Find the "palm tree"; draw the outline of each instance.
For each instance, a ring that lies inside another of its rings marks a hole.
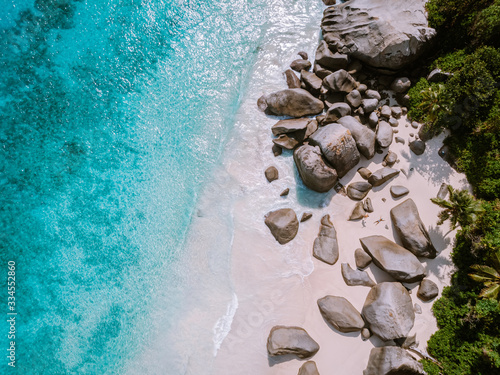
[[[477,272],[469,274],[469,275],[473,280],[478,282],[482,282],[485,286],[480,293],[479,296],[485,298],[495,299],[500,300],[500,250],[497,250],[492,258],[493,266],[479,265],[474,265],[470,267]]]
[[[451,104],[445,93],[445,84],[438,84],[437,86],[426,88],[419,93],[422,95],[422,101],[418,107],[423,109],[426,113],[427,117],[431,123],[435,122],[441,113],[450,113]]]
[[[450,220],[452,230],[456,228],[459,224],[462,228],[468,225],[473,224],[477,218],[477,216],[482,210],[480,201],[475,200],[473,196],[466,190],[456,190],[450,185],[448,185],[449,196],[449,200],[437,198],[432,198],[431,201],[444,209],[438,214],[439,220],[437,224],[442,225],[446,220]]]

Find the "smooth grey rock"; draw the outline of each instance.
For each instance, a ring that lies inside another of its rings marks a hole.
[[[415,314],[422,314],[422,309],[420,305],[416,303],[415,302],[414,307]]]
[[[361,332],[361,334],[363,341],[364,341],[368,340],[371,336],[371,333],[369,329],[367,328],[363,328]]]
[[[337,120],[337,122],[349,130],[356,143],[356,145],[360,153],[367,159],[371,159],[375,154],[375,132],[369,128],[363,125],[357,120],[353,117],[348,115]]]
[[[344,116],[347,116],[351,114],[351,107],[346,103],[335,103],[330,106],[330,107],[326,113],[326,117],[324,121],[323,120],[323,124],[329,124],[334,122],[338,120]]]
[[[374,187],[379,186],[383,184],[393,178],[399,175],[400,171],[397,170],[392,168],[386,167],[383,168],[376,171],[369,177],[368,182],[374,186]]]
[[[391,89],[398,94],[401,94],[407,91],[411,86],[411,81],[406,77],[399,77],[394,80],[391,85]]]
[[[341,269],[342,275],[345,282],[348,286],[365,286],[372,287],[376,284],[365,271],[352,269],[348,263],[341,263]]]
[[[305,70],[301,70],[301,78],[304,83],[305,83],[306,87],[306,88],[311,94],[315,96],[319,96],[322,84],[322,79],[318,77],[315,73],[309,72]]]
[[[357,89],[361,94],[364,94],[368,89],[368,87],[364,84],[360,84]]]
[[[284,189],[280,194],[280,196],[287,196],[289,193],[290,189],[288,188]]]
[[[279,177],[279,173],[276,167],[272,166],[269,166],[265,171],[265,175],[268,182],[271,182],[278,179]]]
[[[300,222],[304,222],[310,219],[313,215],[312,213],[308,212],[304,212],[301,217]]]
[[[371,113],[372,112],[377,108],[378,104],[379,103],[377,99],[363,99],[361,104],[361,108],[362,108],[365,114]]]
[[[345,69],[348,65],[349,61],[349,57],[347,55],[338,53],[333,53],[328,47],[327,43],[323,39],[320,43],[316,51],[315,59],[318,64],[320,64],[330,70],[335,71],[341,69]]]
[[[297,148],[294,152],[294,160],[301,178],[305,185],[309,188],[320,193],[329,191],[337,183],[338,179],[336,170],[327,165],[323,159],[319,146],[304,145]]]
[[[396,162],[397,160],[397,155],[395,152],[391,151],[390,150],[384,158],[383,162],[384,166],[392,167]]]
[[[362,248],[359,248],[355,250],[355,258],[356,266],[361,269],[363,269],[367,267],[372,261],[372,259],[370,255],[365,252]]]
[[[390,192],[393,198],[398,198],[406,195],[410,192],[409,191],[406,187],[399,185],[394,185],[390,187]]]
[[[353,221],[361,219],[366,215],[366,213],[363,206],[363,202],[357,202],[349,218],[349,221]]]
[[[287,119],[281,120],[274,124],[271,128],[273,135],[277,136],[282,134],[293,133],[293,132],[306,130],[308,125],[312,121],[316,120],[309,118],[299,118],[297,119]]]
[[[320,348],[317,342],[311,338],[309,334],[302,328],[293,326],[274,326],[270,332],[267,343],[267,351],[270,356],[275,356],[292,354],[302,359],[309,358],[315,355]]]
[[[435,298],[439,293],[439,289],[438,287],[432,280],[428,279],[423,279],[420,285],[417,293],[417,297],[426,302],[431,300]]]
[[[389,119],[391,116],[391,107],[387,106],[389,105],[384,105],[380,110],[380,116],[385,117],[387,119]]]
[[[435,30],[428,27],[424,2],[407,0],[399,1],[396,6],[383,0],[352,0],[326,9],[324,15],[321,26],[323,34],[329,45],[333,46],[343,52],[351,55],[370,67],[386,71],[398,71],[413,62],[422,54],[429,40],[435,36]],[[336,36],[327,40],[327,34]]]
[[[370,127],[374,128],[378,125],[379,121],[379,119],[376,113],[375,112],[371,112],[368,118],[368,123]]]
[[[357,171],[363,179],[368,180],[369,178],[372,174],[372,172],[366,168],[364,167],[362,167],[357,170]]]
[[[390,118],[388,121],[389,125],[393,128],[394,128],[398,127],[399,123],[395,118]],[[396,131],[397,133],[397,129],[393,129],[394,134]]]
[[[284,73],[287,85],[289,89],[300,88],[301,86],[301,82],[299,78],[297,76],[291,69],[287,69]]]
[[[362,98],[360,92],[357,90],[353,90],[346,96],[346,100],[349,104],[351,107],[356,108],[360,106],[361,104]]]
[[[362,181],[358,181],[360,182],[356,182],[349,184],[346,190],[348,197],[354,200],[361,200],[365,198],[368,193],[372,188],[372,186],[370,183]]]
[[[265,217],[265,223],[268,227],[275,238],[280,244],[285,244],[292,240],[296,235],[298,231],[299,225],[296,215],[293,209],[287,208],[283,208],[285,209],[280,209],[267,213]]]
[[[318,259],[328,264],[332,265],[336,263],[338,259],[339,255],[339,251],[336,231],[333,225],[330,220],[330,215],[325,215],[321,220],[320,230],[317,237],[314,242],[313,247],[313,256]]]
[[[315,362],[313,361],[306,361],[299,369],[298,375],[320,375]],[[335,4],[335,0],[324,0],[327,1],[333,1]]]
[[[414,254],[419,257],[426,257],[432,259],[436,257],[436,250],[432,243],[428,233],[423,223],[420,218],[418,210],[416,205],[412,199],[408,199],[391,209],[390,215],[396,231],[401,240],[403,246]]]
[[[350,170],[357,165],[360,159],[360,155],[350,131],[344,127],[338,124],[332,124],[319,128],[316,132],[310,136],[310,144],[319,146],[322,153],[330,165],[334,167],[337,172],[339,178],[343,177]]]
[[[396,143],[400,143],[404,145],[405,144],[405,140],[402,138],[398,136],[396,136],[395,139]]]
[[[323,79],[327,77],[329,75],[333,73],[333,72],[324,67],[317,63],[315,63],[313,69],[314,73],[320,78]]]
[[[285,149],[292,150],[299,144],[298,140],[285,134],[282,134],[276,138],[272,140],[273,143],[278,146]]]
[[[426,271],[424,267],[415,255],[406,249],[383,236],[377,235],[366,237],[359,239],[364,250],[371,256],[374,263],[380,268],[389,274],[398,281],[411,283],[419,281],[425,277]]]
[[[374,211],[371,199],[370,198],[366,198],[363,203],[363,207],[366,212],[371,213]]]
[[[291,63],[290,68],[295,71],[300,72],[303,70],[307,71],[311,69],[312,65],[308,60],[300,59],[296,59],[298,60],[295,60]]]
[[[373,348],[370,353],[370,356],[368,361],[367,368],[363,371],[363,375],[424,375],[426,374],[423,369],[423,365],[415,360],[405,349],[393,346]]]
[[[333,296],[329,295],[322,298],[317,301],[318,306],[324,319],[339,331],[344,333],[361,331],[365,324],[361,315],[349,301],[343,297]]]
[[[362,310],[362,314],[371,332],[386,341],[407,337],[414,324],[415,315],[411,298],[406,289],[400,282],[383,282],[373,286],[367,296]]]
[[[379,92],[375,90],[369,89],[364,93],[365,98],[368,99],[375,99],[378,101],[382,100],[381,99],[381,96]]]
[[[413,153],[417,155],[420,155],[424,153],[426,148],[425,142],[419,139],[417,139],[409,143],[409,146]]]
[[[298,52],[298,54],[302,59],[307,60],[308,60],[308,56],[307,52],[303,51],[299,51],[301,52]]]
[[[411,123],[411,126],[415,129],[417,129],[420,125],[418,122],[414,121]]]
[[[401,107],[396,106],[392,106],[394,107],[391,107],[391,112],[392,116],[396,119],[400,119],[402,115],[402,111]]]
[[[323,102],[311,95],[308,91],[298,88],[294,89],[286,89],[260,97],[258,101],[258,106],[260,110],[270,114],[281,116],[300,117],[318,114],[323,111],[324,106]]]
[[[344,69],[340,69],[331,74],[323,79],[323,85],[328,89],[333,92],[343,92],[348,93],[356,88],[356,82],[354,78],[346,71]]]
[[[437,197],[437,198],[442,199],[446,199],[447,196],[449,192],[448,188],[448,184],[444,183],[442,183],[438,192]]]

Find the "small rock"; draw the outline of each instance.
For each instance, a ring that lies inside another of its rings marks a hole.
[[[364,84],[360,84],[357,89],[361,94],[364,94],[367,90],[368,89],[366,85]]]
[[[342,276],[345,282],[349,286],[363,286],[372,287],[376,284],[365,271],[352,269],[348,263],[341,263],[341,270]]]
[[[366,212],[371,213],[374,211],[371,199],[367,197],[363,203],[363,207]]]
[[[393,131],[394,134],[398,133],[400,131],[398,129],[394,128]]]
[[[377,107],[378,105],[378,100],[376,99],[363,99],[361,105],[364,112],[366,114],[373,112]]]
[[[393,131],[391,126],[385,121],[381,121],[378,126],[376,134],[376,138],[377,142],[380,146],[380,147],[385,148],[389,147],[392,142],[393,138]]]
[[[299,370],[298,375],[320,375],[315,362],[313,361],[307,361],[301,366]],[[324,3],[333,1],[333,4],[335,4],[335,0],[324,0]]]
[[[360,92],[357,90],[353,90],[346,96],[346,100],[349,104],[351,107],[356,108],[360,106],[362,100]]]
[[[357,268],[362,269],[366,268],[372,261],[372,258],[361,248],[359,248],[355,250],[355,260]]]
[[[281,134],[279,137],[272,140],[274,144],[282,148],[284,148],[290,150],[294,149],[299,143],[296,139],[292,138],[285,134]]]
[[[301,51],[299,52],[298,53],[298,54],[302,59],[307,60],[308,60],[308,56],[307,52]]]
[[[391,106],[391,113],[393,117],[397,119],[401,118],[402,114],[402,110],[401,107],[397,106],[393,106],[392,108]]]
[[[395,152],[391,151],[389,151],[387,155],[384,158],[383,163],[385,163],[384,167],[385,166],[391,167],[396,163],[397,159],[397,155]]]
[[[356,88],[356,82],[354,78],[346,71],[344,69],[340,69],[331,74],[323,79],[323,85],[329,90],[333,92],[343,92],[348,93]]]
[[[309,123],[315,120],[308,118],[299,118],[297,119],[289,119],[281,120],[274,124],[271,128],[273,135],[277,136],[282,134],[293,133],[299,131],[305,131],[307,128]]]
[[[293,209],[285,208],[269,212],[265,217],[265,223],[268,227],[275,238],[280,244],[285,244],[291,241],[296,235],[298,231],[299,225],[296,215]]]
[[[336,71],[347,68],[349,61],[349,56],[344,54],[332,52],[328,46],[327,42],[323,40],[320,43],[316,51],[315,58],[316,63],[320,64],[325,67],[335,72]]]
[[[416,333],[405,338],[402,338],[398,340],[395,340],[397,344],[403,348],[403,349],[407,349],[411,347],[417,346],[416,337]]]
[[[407,115],[408,111],[407,107],[402,107],[401,110],[402,108],[402,113],[403,117],[405,115]]]
[[[398,198],[406,195],[410,192],[409,191],[406,187],[399,185],[398,185],[391,186],[390,191],[390,192],[393,198]]]
[[[421,140],[417,139],[409,143],[409,146],[413,153],[417,155],[420,155],[424,153],[426,148],[425,142],[424,142]]]
[[[413,121],[411,124],[412,127],[416,129],[421,125],[417,122]]]
[[[312,213],[308,212],[304,212],[301,217],[300,222],[304,222],[310,219],[313,215]]]
[[[291,69],[287,69],[284,73],[287,85],[289,89],[300,88],[301,86],[301,82],[299,78],[297,76]]]
[[[397,136],[395,138],[396,143],[400,143],[404,145],[405,144],[405,140],[401,137]]]
[[[391,86],[391,90],[392,90],[397,93],[401,94],[407,91],[411,86],[411,81],[406,77],[399,77],[401,78],[397,78],[392,82]]]
[[[399,123],[395,118],[391,118],[388,120],[388,124],[389,123],[391,127],[394,127],[392,128],[398,127]],[[393,131],[395,130],[394,128]]]
[[[437,198],[442,199],[446,199],[447,196],[449,192],[448,188],[448,184],[444,183],[442,183],[438,192],[437,197]]]
[[[300,59],[296,60],[295,60],[291,63],[290,68],[295,71],[300,72],[303,70],[309,71],[311,69],[312,65],[308,60]]]
[[[334,122],[341,118],[342,117],[347,116],[351,114],[351,107],[346,103],[335,103],[331,105],[331,106],[327,111],[325,120],[323,121],[323,125],[329,124]]]
[[[272,151],[275,157],[281,155],[282,153],[282,148],[278,146],[275,144],[273,144],[272,149]]]
[[[368,182],[372,184],[372,186],[379,186],[400,174],[400,171],[391,168],[385,167],[381,169],[380,169],[373,173],[372,174],[368,180]]]
[[[374,90],[366,90],[366,91],[364,94],[365,98],[370,99],[375,99],[378,101],[382,100],[381,99],[381,96],[379,92]]]
[[[265,175],[268,182],[271,182],[278,179],[279,177],[279,173],[276,167],[272,166],[269,166],[265,171]]]
[[[363,207],[363,202],[358,202],[355,206],[349,218],[349,221],[353,221],[361,219],[366,215],[366,213]]]
[[[391,108],[387,105],[383,105],[385,106],[382,106],[380,113],[382,117],[384,117],[388,119],[391,117]]]
[[[371,333],[369,329],[367,328],[363,328],[361,332],[361,336],[363,340],[364,341],[368,340],[371,337]]]
[[[382,200],[385,204],[386,201],[386,198],[382,198]]]
[[[287,188],[281,192],[280,196],[287,196],[289,194],[289,190],[291,189]]]
[[[320,91],[322,84],[322,79],[320,78],[314,73],[305,70],[301,70],[301,78],[304,83],[305,83],[306,87],[306,88],[311,94],[315,96],[319,96],[320,95]]]
[[[415,314],[422,314],[422,310],[421,306],[417,303],[416,304],[415,302],[414,307]]]
[[[362,167],[357,170],[357,171],[363,179],[368,180],[368,179],[372,174],[372,172],[366,168],[364,167]]]
[[[414,137],[414,133],[409,133],[410,138],[411,137]]]
[[[332,265],[336,263],[339,257],[339,253],[336,230],[335,229],[332,222],[330,221],[330,217],[327,213],[321,220],[321,223],[319,232],[317,237],[314,242],[313,247],[313,256],[318,259],[328,264]]]
[[[423,279],[420,285],[417,293],[417,297],[426,302],[431,300],[436,297],[439,293],[439,291],[438,287],[432,280],[428,279]]]
[[[370,190],[371,190],[372,186],[370,183],[362,181],[358,182],[355,182],[348,185],[347,189],[347,193],[348,197],[354,200],[360,200],[364,199]]]
[[[268,355],[275,356],[292,354],[302,359],[308,358],[314,356],[320,348],[317,342],[311,338],[307,332],[303,328],[297,327],[276,326],[271,329],[268,339],[267,344]]]
[[[369,116],[368,121],[369,126],[373,128],[376,127],[379,122],[379,120],[377,114],[375,112],[371,112]]]

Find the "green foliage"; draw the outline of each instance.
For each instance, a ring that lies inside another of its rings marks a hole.
[[[458,71],[463,68],[467,54],[465,49],[461,49],[444,55],[444,56],[440,57],[433,62],[430,67],[432,69],[438,68],[446,72],[452,73]]]
[[[475,39],[480,41],[483,43],[496,46],[500,46],[500,42],[497,35],[500,35],[500,0],[496,0],[493,4],[479,12],[472,27],[472,34],[474,35]]]
[[[433,123],[437,120],[440,115],[445,115],[451,113],[451,101],[446,93],[444,84],[437,84],[430,87],[420,92],[421,98],[421,103],[417,106],[420,108],[426,113],[428,121]]]
[[[410,100],[408,115],[412,120],[420,121],[424,121],[426,118],[426,113],[424,109],[420,105],[423,100],[422,92],[429,89],[431,87],[429,83],[425,78],[421,78],[416,85],[411,88],[408,93]]]
[[[444,209],[438,215],[439,218],[438,225],[442,225],[446,220],[450,220],[451,225],[451,229],[455,229],[459,225],[463,227],[473,224],[476,220],[478,215],[482,210],[480,202],[475,200],[473,196],[466,190],[456,190],[450,185],[448,185],[449,196],[449,200],[437,198],[432,198],[431,201]]]

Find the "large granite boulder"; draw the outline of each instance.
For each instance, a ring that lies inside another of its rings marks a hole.
[[[348,185],[347,188],[347,193],[348,197],[354,200],[360,200],[364,199],[370,190],[372,189],[372,185],[370,183],[363,181],[357,181],[359,182],[354,182]]]
[[[320,348],[317,342],[311,338],[307,332],[302,328],[293,326],[276,326],[271,329],[268,339],[267,344],[268,355],[275,356],[292,354],[302,359],[314,356]]]
[[[383,236],[379,235],[374,235],[359,239],[363,248],[372,258],[374,263],[380,268],[385,271],[398,281],[411,283],[419,281],[425,277],[426,273],[425,269],[416,256],[406,249]]]
[[[329,164],[331,164],[336,170],[339,178],[343,177],[346,174],[354,167],[356,166],[360,159],[360,155],[350,131],[344,127],[338,124],[331,124],[320,128],[309,138],[312,145],[318,145]]]
[[[337,122],[349,130],[356,143],[358,149],[361,154],[367,159],[371,159],[375,154],[375,133],[371,129],[366,126],[362,125],[358,120],[351,116],[345,116],[337,120]]]
[[[379,186],[383,184],[393,178],[399,175],[400,171],[392,168],[386,167],[384,167],[372,173],[368,179],[368,182],[374,186],[374,187]]]
[[[418,210],[416,205],[412,199],[408,199],[391,209],[390,213],[391,219],[403,245],[406,249],[410,251],[418,257],[426,257],[432,259],[436,257],[436,250],[432,243],[428,233],[423,223],[420,218]]]
[[[349,62],[349,58],[346,54],[333,53],[329,48],[326,42],[323,39],[320,43],[316,51],[315,59],[317,63],[328,69],[332,71],[336,71],[340,69],[345,69]]]
[[[279,209],[275,211],[269,212],[265,217],[265,223],[269,228],[272,234],[275,238],[280,244],[285,244],[292,240],[296,235],[298,231],[299,225],[296,215],[294,210],[289,208],[285,208],[283,209]]]
[[[370,278],[367,272],[361,270],[357,270],[352,269],[348,263],[341,263],[341,272],[344,280],[348,286],[365,286],[372,287],[377,284]]]
[[[340,69],[329,75],[323,79],[323,85],[329,90],[333,92],[341,92],[348,93],[356,88],[356,82],[354,78],[346,71],[344,69]]]
[[[320,229],[317,237],[314,242],[313,247],[313,256],[318,259],[328,264],[332,265],[336,263],[339,257],[339,251],[336,231],[333,225],[334,224],[330,221],[330,217],[327,213],[321,220]]]
[[[367,368],[363,371],[363,375],[424,375],[426,374],[423,369],[423,365],[417,361],[404,349],[394,346],[387,346],[385,347],[376,347],[371,350]]]
[[[435,30],[428,27],[424,0],[400,0],[396,3],[383,0],[351,0],[344,3],[326,9],[324,15],[321,26],[323,34],[330,47],[356,58],[370,67],[385,71],[398,71],[413,62],[423,53],[425,45],[435,36]]]
[[[315,362],[313,361],[308,361],[304,363],[299,369],[298,375],[320,375]]]
[[[373,287],[368,294],[362,310],[362,314],[366,321],[371,332],[385,341],[393,340],[406,337],[414,325],[415,315],[411,298],[405,287],[400,282],[383,282]]]
[[[261,96],[258,101],[258,106],[260,110],[268,114],[281,116],[300,117],[319,114],[323,111],[324,105],[322,101],[314,97],[307,91],[300,88],[294,89],[287,89]]]
[[[336,170],[327,165],[323,159],[320,148],[318,146],[304,145],[294,150],[294,159],[297,169],[302,180],[307,187],[313,190],[321,193],[329,191],[330,189],[334,187],[338,180]]]
[[[325,320],[333,326],[337,330],[344,333],[360,331],[365,325],[364,321],[361,315],[349,301],[343,297],[333,296],[325,296],[317,301],[321,313]]]
[[[298,72],[301,72],[302,70],[309,71],[312,66],[311,62],[307,61],[309,60],[302,59],[298,59],[296,60],[295,60],[291,63],[290,68]]]

